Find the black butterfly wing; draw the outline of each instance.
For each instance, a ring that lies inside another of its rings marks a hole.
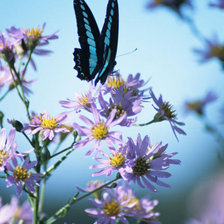
[[[118,36],[118,26],[119,18],[118,5],[117,0],[109,0],[107,7],[107,11],[105,20],[101,34],[100,39],[100,52],[102,52],[102,54],[103,60],[100,68],[99,69],[99,73],[95,81],[95,86],[100,79],[101,84],[104,84],[106,80],[108,75],[112,72],[114,67],[116,64],[115,59],[117,50]]]
[[[98,26],[92,13],[88,6],[84,0],[74,0],[74,7],[77,23],[78,32],[80,45],[81,45],[81,49],[75,48],[74,53],[73,52],[75,64],[74,69],[76,69],[78,73],[77,77],[81,79],[81,80],[85,80],[89,81],[95,78],[95,76],[99,69],[99,67],[102,62],[102,55],[99,50],[100,48],[99,44],[100,34]]]

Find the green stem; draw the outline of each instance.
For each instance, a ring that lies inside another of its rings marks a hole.
[[[0,99],[1,102],[7,95],[10,91],[10,89],[8,89]]]
[[[41,213],[42,212],[44,199],[46,184],[46,179],[45,177],[43,184],[42,183],[42,188],[40,200],[39,212]]]
[[[35,147],[31,140],[29,138],[26,134],[27,133],[23,132],[22,133],[29,142],[33,148],[34,147]]]
[[[29,63],[31,59],[31,55],[32,55],[34,49],[31,49],[29,54],[27,62],[23,71],[22,77],[21,77],[23,81],[23,79],[25,74]]]
[[[135,124],[132,126],[145,126],[153,123],[156,122],[154,119],[153,120],[146,123],[140,124]]]
[[[6,175],[0,175],[0,178],[6,178]]]
[[[107,186],[121,178],[120,174],[119,176],[118,174],[114,179],[110,181],[96,189],[87,193],[82,196],[78,198],[77,198],[76,194],[69,203],[68,203],[60,209],[44,223],[49,224],[51,224],[55,222],[59,218],[60,218],[67,213],[71,206],[72,205],[77,202],[94,193],[105,187],[107,187]]]
[[[72,148],[74,146],[72,145],[59,152],[54,154],[51,156],[50,155],[50,159],[68,150]]]

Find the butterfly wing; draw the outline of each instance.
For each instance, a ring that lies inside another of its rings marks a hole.
[[[100,48],[99,44],[100,34],[98,26],[92,13],[88,6],[84,0],[74,0],[74,7],[77,23],[78,32],[80,45],[81,45],[81,49],[75,48],[74,53],[73,52],[75,64],[74,69],[76,69],[78,73],[77,77],[81,79],[81,80],[85,80],[89,81],[95,78],[96,73],[97,73],[102,62],[102,55],[100,52]]]
[[[105,20],[101,34],[100,39],[100,52],[102,52],[102,61],[103,59],[100,69],[99,67],[99,72],[97,77],[95,81],[95,86],[100,79],[101,84],[104,84],[106,80],[108,75],[112,72],[114,67],[116,64],[115,59],[117,50],[118,36],[118,26],[119,18],[118,5],[117,0],[109,0],[107,7],[107,11]]]

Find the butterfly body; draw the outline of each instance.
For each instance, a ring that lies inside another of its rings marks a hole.
[[[74,58],[75,64],[74,69],[76,69],[78,73],[77,77],[83,80],[89,81],[94,79],[97,74],[95,85],[100,81],[103,85],[106,80],[108,75],[112,72],[114,67],[116,64],[115,59],[117,50],[118,34],[118,7],[117,0],[109,0],[107,7],[107,11],[105,21],[101,33],[100,32],[94,17],[91,11],[87,5],[84,0],[74,0],[74,7],[77,23],[78,32],[81,49],[75,48],[74,54]]]

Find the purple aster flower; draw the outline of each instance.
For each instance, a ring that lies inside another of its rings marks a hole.
[[[167,172],[163,171],[169,168],[170,164],[179,164],[181,161],[170,158],[178,153],[174,153],[166,154],[165,151],[167,147],[167,144],[163,146],[161,142],[152,147],[148,136],[145,136],[142,141],[139,133],[138,135],[136,143],[130,137],[127,144],[127,159],[129,160],[128,165],[130,168],[131,172],[127,172],[126,176],[129,183],[130,181],[137,182],[138,185],[143,188],[145,187],[154,192],[158,190],[149,182],[152,182],[160,186],[169,187],[169,185],[159,180],[159,178],[167,178],[171,176],[171,174]]]
[[[0,67],[0,88],[1,88],[6,84],[11,82],[12,78],[10,73],[9,70],[8,66],[3,66],[5,67]]]
[[[116,224],[118,220],[124,224],[128,224],[129,223],[125,216],[131,216],[131,210],[136,204],[136,202],[131,202],[131,196],[133,195],[127,195],[126,191],[121,190],[121,186],[116,188],[112,190],[109,190],[103,194],[103,198],[102,200],[96,199],[90,199],[91,203],[97,208],[86,209],[85,212],[86,212],[92,217],[96,219],[95,224],[107,223]]]
[[[15,56],[13,50],[13,45],[11,41],[9,40],[4,32],[3,31],[0,35],[0,57],[1,57],[7,62],[11,64],[14,64],[15,60]]]
[[[44,111],[44,112],[39,115],[33,116],[33,117],[30,123],[25,125],[24,130],[29,130],[29,134],[32,135],[33,135],[39,132],[42,134],[42,139],[45,140],[48,138],[50,140],[52,140],[54,137],[56,132],[57,133],[61,133],[59,132],[65,133],[70,131],[65,127],[62,125],[64,125],[63,121],[64,122],[67,116],[67,115],[63,113],[58,115],[55,117],[50,116],[47,112]]]
[[[101,170],[92,174],[92,176],[96,176],[103,175],[110,176],[114,171],[118,171],[121,175],[123,179],[127,179],[126,177],[126,173],[129,172],[131,172],[130,167],[127,166],[126,151],[126,147],[124,147],[121,143],[118,148],[118,149],[113,148],[115,147],[110,147],[110,149],[111,155],[107,155],[106,153],[102,152],[102,156],[103,154],[106,158],[107,159],[99,158],[94,158],[96,161],[100,163],[100,164],[90,166],[90,169],[101,169]]]
[[[25,188],[26,186],[28,190],[33,193],[35,192],[34,187],[35,186],[39,186],[39,183],[36,181],[40,181],[41,179],[42,174],[29,172],[37,163],[36,161],[30,162],[29,157],[28,157],[24,160],[22,165],[18,165],[18,163],[16,159],[14,158],[12,158],[12,164],[8,162],[6,166],[8,170],[8,175],[6,179],[7,183],[8,181],[7,187],[9,187],[15,184],[17,188],[17,194],[20,196],[22,192],[22,185],[24,184]]]
[[[198,100],[185,102],[184,107],[185,107],[185,111],[186,113],[188,112],[192,112],[192,111],[197,113],[197,114],[201,116],[202,115],[204,114],[205,107],[209,104],[217,100],[218,97],[217,96],[213,91],[209,91],[204,98]]]
[[[182,9],[182,7],[187,6],[191,8],[192,8],[192,5],[191,0],[150,0],[147,5],[146,7],[149,9],[154,9],[160,6],[163,6],[169,8],[173,11],[177,13],[180,17],[183,17],[183,15],[181,11]]]
[[[15,197],[12,197],[10,205],[9,205],[12,212],[13,212],[13,216],[11,222],[9,223],[13,224],[17,224],[20,220],[22,220],[24,224],[32,224],[33,216],[33,212],[29,202],[27,201],[24,202],[22,206],[19,206],[19,202],[17,197],[13,196]]]
[[[0,197],[0,224],[6,224],[10,223],[10,221],[13,216],[13,212],[10,205],[6,204],[7,205],[2,205],[2,200]]]
[[[150,88],[149,92],[156,106],[153,105],[154,108],[157,112],[155,116],[154,117],[154,122],[158,122],[160,121],[167,120],[170,124],[174,134],[177,140],[178,140],[176,133],[176,132],[179,134],[186,135],[186,133],[180,128],[177,126],[184,126],[185,124],[185,123],[177,121],[177,116],[172,108],[172,106],[167,102],[163,101],[162,95],[157,99],[154,94],[151,88]]]
[[[106,121],[103,120],[100,116],[99,112],[93,103],[91,106],[91,111],[93,115],[94,121],[94,122],[82,115],[79,116],[80,119],[85,122],[88,126],[89,127],[80,126],[79,124],[75,123],[73,125],[74,129],[77,129],[79,135],[82,136],[86,136],[86,138],[84,139],[79,141],[77,145],[75,145],[75,149],[76,148],[84,147],[92,142],[95,142],[91,149],[88,151],[86,155],[91,155],[94,151],[97,148],[98,152],[102,152],[101,147],[102,141],[104,141],[110,146],[114,143],[120,143],[121,140],[118,138],[122,135],[121,134],[120,132],[110,132],[109,129],[116,125],[120,124],[126,116],[126,114],[124,114],[117,119],[115,119],[116,111],[117,110],[112,110]]]
[[[205,39],[205,48],[204,50],[198,49],[194,49],[194,52],[201,56],[200,62],[202,63],[206,62],[211,59],[213,58],[217,58],[222,63],[224,63],[224,45],[220,43],[217,36],[215,35],[214,35],[212,40]]]
[[[221,8],[219,9],[224,9],[224,0],[215,0],[217,1],[213,3],[212,1],[209,5],[209,6],[214,7]]]
[[[62,105],[62,107],[66,108],[70,108],[74,109],[77,113],[81,111],[81,109],[84,109],[88,111],[91,109],[91,103],[92,105],[95,101],[95,97],[93,95],[93,86],[91,82],[89,92],[88,90],[87,94],[81,94],[75,93],[75,100],[67,99],[66,101],[62,101],[58,102]]]
[[[99,97],[98,99],[101,106],[101,115],[105,117],[109,117],[108,116],[113,109],[116,109],[116,112],[115,119],[117,119],[124,114],[126,114],[126,118],[118,125],[125,126],[131,126],[136,122],[137,118],[128,118],[134,116],[141,112],[141,111],[143,107],[141,104],[142,102],[142,98],[140,97],[136,98],[135,96],[132,96],[132,91],[127,91],[129,92],[124,93],[124,89],[125,88],[121,87],[119,89],[115,90],[115,94],[109,100],[109,102],[106,101],[101,93],[100,92]]]
[[[140,79],[140,73],[137,73],[134,77],[131,73],[128,77],[126,81],[122,78],[121,74],[117,73],[115,76],[109,76],[106,83],[103,87],[104,92],[105,94],[109,93],[113,95],[112,96],[116,95],[116,91],[121,88],[123,88],[124,94],[130,91],[132,96],[137,98],[138,97],[143,97],[144,91],[148,90],[146,89],[140,89],[148,83],[143,81],[145,80]]]
[[[18,158],[17,157],[21,159],[26,155],[32,151],[33,149],[27,151],[22,153],[18,153],[17,150],[17,144],[14,142],[16,130],[14,129],[16,128],[12,128],[9,133],[8,138],[6,138],[6,129],[4,128],[2,128],[0,132],[0,171],[4,171],[5,168],[10,159],[14,158]]]

